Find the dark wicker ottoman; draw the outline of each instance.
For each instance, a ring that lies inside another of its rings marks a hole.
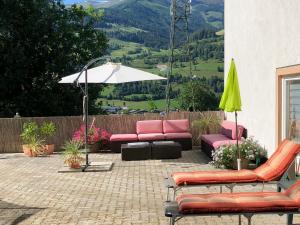
[[[137,142],[133,143],[121,144],[121,156],[122,160],[128,161],[133,160],[142,160],[151,159],[151,148],[150,143],[146,142]]]
[[[181,153],[182,147],[179,143],[172,141],[156,141],[152,143],[151,148],[151,158],[154,159],[174,159],[179,158],[181,157]]]

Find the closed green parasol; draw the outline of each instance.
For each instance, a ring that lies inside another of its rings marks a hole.
[[[238,134],[237,115],[237,111],[241,111],[241,106],[242,106],[241,102],[240,91],[237,73],[235,64],[233,59],[232,59],[226,83],[222,97],[219,106],[220,109],[222,109],[227,112],[235,112],[236,132],[237,145],[238,153],[238,169],[240,169],[240,152],[238,146],[238,137],[237,139]]]

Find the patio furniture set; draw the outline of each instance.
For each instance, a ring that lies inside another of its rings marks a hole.
[[[151,143],[147,142],[137,142],[125,144],[122,144],[121,149],[121,156],[122,160],[128,161],[131,160],[137,160],[158,159],[173,159],[180,158],[181,156],[181,152],[182,148],[180,144],[176,142],[172,141],[155,141]]]
[[[174,194],[174,199],[170,202],[168,193],[165,209],[165,216],[170,218],[170,225],[174,225],[179,219],[189,216],[206,216],[239,215],[239,224],[241,224],[241,215],[245,216],[248,221],[248,225],[251,225],[251,219],[254,214],[278,214],[280,215],[287,214],[287,225],[293,225],[293,214],[300,214],[300,181],[287,188],[286,192],[280,192],[283,185],[279,185],[287,182],[291,183],[291,179],[295,181],[295,177],[291,177],[289,174],[294,161],[300,151],[300,145],[286,139],[281,142],[281,143],[269,160],[253,171],[249,170],[231,171],[208,171],[178,172],[174,173],[169,177],[165,179],[168,190],[173,188]],[[277,192],[234,193],[232,194],[234,185],[256,185],[260,183],[264,188],[264,184],[277,183]],[[184,187],[190,187],[196,185],[208,187],[214,185],[220,186],[220,193],[208,194],[183,194],[177,197],[175,192]],[[222,193],[222,186],[230,188],[230,193]]]
[[[293,225],[293,214],[300,214],[300,181],[295,182],[295,177],[290,173],[292,165],[300,151],[300,145],[286,139],[282,141],[272,156],[265,163],[254,170],[224,171],[207,171],[175,172],[169,177],[165,179],[165,184],[168,190],[167,199],[165,206],[165,216],[170,218],[170,225],[174,225],[179,220],[188,216],[206,216],[239,215],[239,225],[240,225],[242,215],[248,219],[248,225],[251,225],[252,216],[256,214],[277,214],[282,215],[287,214],[287,225]],[[192,137],[189,131],[188,120],[149,120],[136,122],[136,133],[132,134],[115,134],[111,136],[112,150],[115,152],[121,152],[122,160],[135,160],[177,158],[181,156],[181,149],[186,150],[192,148],[191,143]],[[239,124],[237,132],[235,123],[228,121],[222,121],[220,134],[214,134],[202,135],[201,140],[201,147],[208,156],[220,146],[224,144],[235,144],[237,139],[241,141],[241,137],[247,137],[247,130]],[[263,192],[241,193],[233,193],[233,190],[236,185],[250,185],[254,186],[260,184],[264,187],[265,184],[277,184],[277,192]],[[216,186],[220,186],[220,193],[208,194],[183,194],[176,197],[176,193],[183,188],[193,187],[194,186],[206,186],[204,187]],[[223,193],[223,187],[229,188],[230,193]],[[173,192],[173,199],[170,201],[169,193],[172,188]],[[291,184],[295,183],[289,187],[285,184]],[[288,189],[281,193],[281,189]]]
[[[223,145],[227,145],[236,144],[237,138],[239,142],[243,141],[241,139],[242,137],[247,138],[247,129],[241,125],[238,125],[238,132],[236,132],[236,124],[233,122],[224,120],[221,125],[220,133],[216,134],[207,134],[201,135],[201,149],[210,157],[212,157],[212,152],[216,151],[219,147]]]
[[[181,157],[181,150],[188,150],[192,149],[192,135],[189,131],[189,122],[186,118],[181,120],[152,120],[136,121],[136,132],[129,134],[113,134],[110,139],[111,147],[112,152],[120,153],[121,151],[122,160],[135,160],[158,159],[172,159]]]

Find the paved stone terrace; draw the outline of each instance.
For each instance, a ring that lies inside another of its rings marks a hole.
[[[114,166],[111,172],[72,173],[57,173],[58,169],[62,167],[62,158],[58,154],[47,157],[30,158],[19,154],[12,154],[0,155],[0,225],[32,224],[51,225],[57,224],[62,225],[70,224],[91,225],[95,224],[104,225],[168,225],[168,219],[164,217],[163,204],[167,193],[163,183],[163,178],[174,171],[209,170],[213,169],[208,163],[208,158],[198,150],[183,152],[183,158],[176,160],[155,160],[122,162],[119,154],[91,154],[92,161],[114,161]],[[237,224],[237,217],[225,216],[221,218],[211,217],[185,218],[179,221],[177,225],[214,224]],[[285,224],[286,216],[270,215],[266,216],[254,216],[253,224],[266,225]],[[196,193],[217,192],[217,188],[194,188],[184,189],[185,193],[192,192]],[[259,191],[262,187],[248,187],[236,188],[235,191]],[[268,186],[267,189],[276,191],[274,186]],[[300,217],[296,216],[295,222],[299,223]],[[243,225],[247,220],[243,219]]]

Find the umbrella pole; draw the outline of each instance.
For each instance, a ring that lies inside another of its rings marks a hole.
[[[83,167],[83,171],[89,166],[88,153],[88,90],[87,73],[87,68],[85,71],[85,85],[84,102],[84,112],[85,130],[85,147],[86,163],[84,169]]]
[[[236,143],[238,155],[237,164],[238,170],[242,169],[241,168],[241,158],[238,142],[238,131],[237,116],[237,111],[235,111],[235,115],[236,131]]]

